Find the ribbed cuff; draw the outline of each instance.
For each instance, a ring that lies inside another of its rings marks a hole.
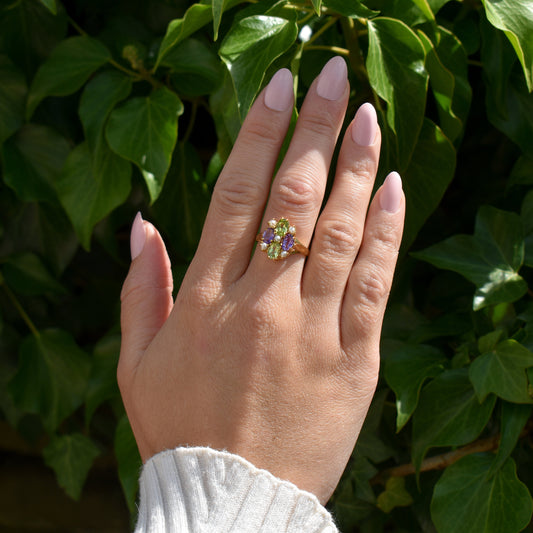
[[[290,482],[280,480],[267,471],[259,469],[241,457],[227,452],[200,447],[191,447],[164,451],[154,456],[144,465],[140,480],[140,506],[136,533],[336,533],[337,529],[330,515],[313,494],[303,491]]]

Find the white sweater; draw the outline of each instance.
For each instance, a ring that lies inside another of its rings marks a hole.
[[[140,505],[136,533],[334,533],[338,531],[331,516],[314,495],[299,489],[292,483],[278,479],[267,471],[259,469],[243,458],[226,452],[200,447],[190,448],[179,448],[162,452],[153,457],[144,465],[140,480]]]

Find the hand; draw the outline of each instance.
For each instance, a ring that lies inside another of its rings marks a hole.
[[[293,104],[292,76],[285,68],[276,74],[250,110],[231,154],[217,182],[197,252],[173,303],[171,270],[165,247],[156,229],[138,216],[132,230],[132,264],[122,292],[122,346],[118,371],[119,386],[143,461],[160,451],[180,446],[206,446],[230,451],[312,493],[325,503],[335,488],[352,451],[375,389],[378,375],[380,330],[402,233],[405,203],[398,174],[391,173],[368,207],[378,163],[381,137],[372,105],[363,104],[345,133],[338,160],[333,188],[323,212],[319,214],[333,151],[343,122],[349,94],[345,61],[338,57],[330,60],[309,89],[287,154],[272,183],[275,162],[290,121]],[[275,262],[257,248],[251,258],[257,232],[267,227],[268,220],[286,217],[295,228],[297,239],[306,245],[313,239],[308,258],[298,253]]]

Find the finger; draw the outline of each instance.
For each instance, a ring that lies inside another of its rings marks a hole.
[[[194,262],[196,270],[205,273],[205,265],[209,265],[211,276],[224,270],[228,283],[239,277],[248,265],[255,238],[270,186],[278,154],[287,131],[293,109],[293,84],[291,72],[286,69],[280,69],[274,76],[266,88],[257,99],[247,116],[231,154],[216,184],[197,253]]]
[[[302,288],[303,296],[317,297],[322,301],[324,297],[332,301],[340,303],[362,239],[366,215],[378,165],[381,139],[375,109],[371,104],[367,103],[361,106],[347,130],[339,155],[335,180],[327,203],[318,221],[313,240],[312,250],[305,267]]]
[[[341,337],[345,352],[356,359],[358,354],[368,354],[368,341],[378,346],[383,317],[391,286],[403,229],[405,209],[405,200],[402,189],[401,178],[396,172],[392,172],[378,191],[370,207],[360,250],[350,275],[341,315]]]
[[[307,246],[310,241],[322,201],[331,159],[343,121],[349,94],[346,63],[342,57],[334,57],[324,67],[322,71],[309,90],[303,105],[289,149],[273,183],[261,230],[266,228],[266,220],[286,218],[296,229],[298,239]],[[251,264],[251,275],[255,277],[257,269],[264,269],[264,262],[267,255],[263,253],[256,253]],[[289,257],[288,262],[294,264],[293,259]],[[303,261],[299,266],[301,272]]]
[[[173,288],[173,283],[169,260],[166,249],[161,237],[152,224],[144,221],[138,212],[132,227],[131,238],[132,263],[121,292],[121,317],[122,341],[118,373],[120,383],[122,376],[127,378],[136,367],[146,349],[167,319],[173,306],[172,292]]]

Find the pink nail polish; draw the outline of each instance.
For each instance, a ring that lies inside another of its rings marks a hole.
[[[145,242],[146,238],[146,233],[142,216],[140,212],[138,212],[134,220],[132,227],[130,238],[130,245],[131,255],[132,261],[138,257],[141,253],[144,247]]]
[[[270,109],[276,111],[286,111],[293,102],[293,80],[291,72],[287,69],[284,68],[279,70],[272,78],[267,87],[265,92],[264,101],[265,105]]]
[[[393,214],[399,210],[402,194],[402,181],[400,175],[396,172],[391,172],[385,180],[380,192],[379,200],[381,209]]]
[[[378,126],[377,123],[377,116],[374,107],[369,103],[364,103],[358,110],[355,116],[351,132],[353,141],[362,146],[369,146],[373,144],[375,140]]]
[[[329,60],[323,68],[318,78],[317,93],[324,98],[332,101],[337,100],[343,95],[346,88],[347,78],[347,68],[345,60],[341,56],[336,56]]]

